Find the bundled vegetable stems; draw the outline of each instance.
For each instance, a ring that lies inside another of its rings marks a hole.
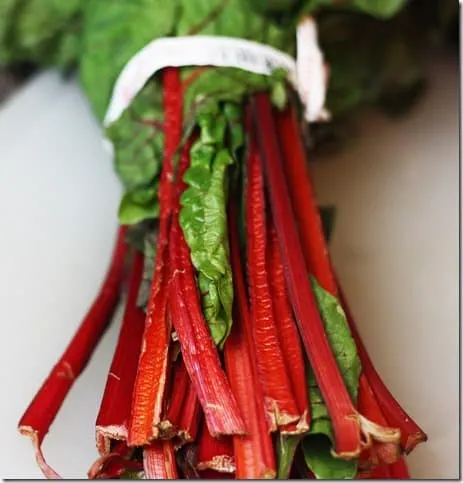
[[[332,266],[311,181],[295,108],[290,105],[280,112],[272,106],[268,92],[259,92],[247,97],[242,104],[228,101],[206,103],[196,113],[196,120],[185,140],[182,78],[178,69],[169,67],[162,72],[164,153],[159,188],[159,221],[136,226],[145,238],[156,233],[155,250],[141,252],[130,236],[135,227],[121,227],[113,260],[102,290],[67,349],[19,423],[20,431],[33,439],[38,464],[47,478],[60,478],[43,457],[40,446],[74,380],[80,374],[108,324],[125,281],[125,263],[130,266],[122,327],[96,422],[96,440],[99,457],[88,471],[91,478],[281,478],[408,478],[404,456],[427,437],[389,393],[370,360],[348,308]],[[139,303],[145,279],[149,279],[150,293],[146,304]],[[147,276],[145,267],[155,267]]]

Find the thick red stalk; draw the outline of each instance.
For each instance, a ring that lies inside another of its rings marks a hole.
[[[174,170],[173,165],[173,158],[181,141],[182,131],[182,88],[179,70],[175,68],[168,68],[163,71],[164,97],[164,123],[165,129],[163,166],[159,190],[160,209],[159,232],[157,244],[153,282],[147,309],[145,329],[134,390],[128,440],[130,445],[145,445],[158,434],[158,425],[161,421],[161,417],[168,367],[168,353],[171,336],[171,323],[167,313],[168,281],[169,276],[168,255],[168,245],[170,221],[172,211]]]
[[[178,428],[178,436],[182,444],[189,442],[195,441],[197,437],[201,420],[201,406],[192,384],[190,380],[188,380],[188,386],[183,403],[182,412]]]
[[[133,472],[143,472],[143,465],[141,462],[129,460],[125,460],[121,458],[114,458],[106,464],[102,470],[93,476],[89,475],[89,479],[119,479],[124,473],[128,471]]]
[[[280,427],[299,420],[301,416],[294,396],[284,360],[274,315],[273,306],[268,277],[266,260],[267,252],[266,219],[265,208],[264,182],[259,152],[253,133],[251,131],[249,149],[246,199],[247,259],[247,266],[251,307],[250,313],[252,322],[254,341],[256,348],[259,377],[263,388],[266,406],[266,411],[271,422],[271,429],[275,430]]]
[[[410,479],[410,475],[406,464],[405,458],[402,456],[398,461],[390,467],[390,470],[392,478],[397,479]]]
[[[182,178],[185,171],[189,164],[189,145],[183,149],[180,160],[178,177],[179,181],[175,200],[169,248],[170,248],[173,271],[169,296],[169,300],[173,323],[178,336],[185,365],[203,410],[209,430],[214,437],[229,434],[244,434],[246,429],[225,374],[221,366],[216,346],[215,346],[203,315],[199,294],[189,250],[179,223],[180,196],[185,188]]]
[[[278,131],[283,155],[285,159],[284,168],[292,196],[292,205],[298,220],[300,231],[300,237],[307,266],[322,287],[331,294],[336,295],[337,291],[336,283],[331,266],[328,250],[324,236],[322,223],[319,213],[314,190],[311,183],[304,149],[299,132],[299,124],[295,110],[287,109],[278,113],[276,118]]]
[[[353,405],[332,352],[317,305],[307,273],[305,261],[291,204],[291,200],[286,182],[275,123],[273,117],[272,108],[267,94],[258,94],[254,97],[253,106],[255,119],[264,160],[273,215],[278,234],[282,256],[286,270],[286,276],[290,297],[303,342],[312,368],[330,415],[335,433],[335,451],[341,458],[353,458],[358,456],[362,448],[360,433],[361,427],[359,415]]]
[[[101,479],[111,477],[119,476],[127,469],[135,469],[139,471],[143,471],[143,467],[137,462],[130,459],[133,455],[134,449],[128,447],[125,441],[113,441],[109,452],[101,456],[93,463],[88,472],[89,479]]]
[[[172,442],[173,441],[158,440],[154,441],[143,449],[143,466],[146,479],[178,479],[178,476],[175,459],[174,448]]]
[[[124,275],[124,265],[127,249],[125,241],[126,228],[120,226],[110,266],[108,272],[98,295],[65,351],[39,390],[19,422],[19,430],[22,434],[31,438],[36,452],[36,459],[42,471],[47,478],[59,478],[59,476],[46,462],[41,451],[42,442],[74,382],[85,368],[94,350],[110,322],[118,302]]]
[[[331,264],[312,185],[307,169],[307,161],[299,131],[297,118],[294,110],[290,109],[278,115],[278,129],[280,133],[281,146],[286,160],[285,168],[291,189],[292,201],[296,216],[304,243],[304,251],[309,270],[322,285],[333,295],[337,296],[339,291],[337,280]],[[424,434],[400,407],[379,378],[371,363],[360,338],[355,328],[352,317],[348,316],[348,320],[358,349],[363,369],[360,379],[359,394],[359,411],[368,418],[380,424],[371,413],[372,405],[379,405],[380,413],[387,417],[382,419],[381,424],[399,428],[404,439],[404,421],[409,420],[407,431],[411,431],[412,438],[405,436],[405,447],[412,447],[411,442],[422,440]],[[397,451],[392,450],[393,442],[383,444],[377,448],[378,456],[386,460],[391,460],[397,458]],[[394,407],[395,418],[389,418],[386,413],[387,409],[381,401],[376,390],[377,384],[387,404]],[[349,310],[341,296],[341,302],[346,312]],[[367,401],[371,401],[366,407],[360,407]],[[373,395],[369,391],[370,386],[373,390]]]
[[[179,438],[180,445],[195,440],[198,432],[199,423],[201,418],[201,407],[193,387],[183,361],[180,357],[173,370],[173,379],[170,391],[170,399],[168,404],[166,416],[160,426],[162,438],[167,439],[175,436]]]
[[[189,385],[189,378],[183,363],[181,357],[178,357],[177,361],[173,362],[170,372],[171,372],[171,381],[167,388],[168,394],[169,393],[166,413],[159,425],[159,436],[163,439],[169,439],[173,437],[177,434],[177,429],[179,425],[182,412],[184,399]]]
[[[361,468],[370,469],[382,463],[387,465],[395,463],[400,456],[399,446],[395,443],[383,443],[381,444],[374,444],[370,447],[363,450],[359,458]],[[360,377],[358,391],[358,401],[357,403],[359,412],[367,418],[380,426],[387,426],[387,422],[382,413],[369,383],[363,372]]]
[[[98,451],[102,455],[109,453],[111,440],[127,440],[132,395],[141,345],[144,328],[145,315],[143,310],[137,306],[138,293],[143,274],[144,258],[142,254],[137,251],[134,255],[132,265],[125,311],[118,341],[112,363],[109,372],[96,424],[96,438]]]
[[[246,436],[233,436],[233,442],[237,479],[252,479],[275,478],[276,474],[275,459],[270,432],[265,415],[265,406],[263,392],[258,375],[256,350],[253,341],[252,326],[249,313],[245,282],[241,262],[238,232],[238,219],[236,202],[232,201],[229,219],[229,228],[230,246],[235,298],[233,326],[224,348],[225,362],[228,378],[248,430]]]
[[[200,433],[198,440],[198,451],[197,468],[199,471],[210,470],[214,470],[220,473],[231,473],[235,472],[235,463],[233,455],[233,441],[231,437],[227,436],[219,438],[212,437],[204,421],[201,426]]]
[[[269,216],[268,233],[268,252],[267,263],[271,297],[273,302],[275,321],[281,349],[287,372],[296,401],[298,410],[301,417],[297,423],[284,428],[284,432],[293,434],[306,432],[309,428],[310,414],[304,360],[299,333],[294,318],[287,291],[283,265],[276,230]]]

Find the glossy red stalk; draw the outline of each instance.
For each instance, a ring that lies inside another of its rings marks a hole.
[[[205,321],[203,314],[190,253],[180,226],[178,217],[180,209],[180,196],[185,188],[182,178],[185,171],[189,164],[189,145],[182,150],[179,166],[178,181],[178,191],[176,195],[169,248],[172,262],[172,277],[169,296],[169,300],[173,323],[179,339],[184,362],[194,388],[202,407],[209,430],[214,437],[229,434],[244,434],[246,429],[239,410],[220,362],[217,350]]]
[[[300,338],[289,300],[281,255],[276,231],[270,218],[268,226],[268,247],[267,268],[270,287],[270,292],[273,304],[276,327],[286,369],[297,405],[298,411],[301,416],[299,421],[282,428],[282,432],[289,434],[299,434],[308,431],[310,422],[310,413],[304,359]]]
[[[252,479],[275,478],[276,474],[276,467],[272,441],[265,413],[264,395],[258,375],[256,350],[254,345],[252,324],[250,318],[244,276],[241,261],[238,231],[238,218],[236,202],[232,200],[229,219],[229,229],[231,262],[233,273],[234,291],[235,295],[233,325],[231,332],[225,344],[224,353],[226,369],[232,390],[236,398],[247,429],[247,434],[243,436],[233,436],[233,442],[237,479]]]
[[[290,189],[292,205],[300,228],[300,238],[307,266],[322,287],[331,294],[336,295],[337,291],[336,281],[331,266],[328,249],[324,236],[323,227],[314,190],[310,179],[305,152],[299,132],[299,123],[295,110],[289,108],[277,114],[276,119],[280,143],[285,162],[284,169]]]
[[[113,440],[110,450],[95,461],[89,469],[88,474],[89,479],[97,479],[110,478],[119,476],[127,469],[135,469],[135,471],[142,471],[143,467],[139,462],[129,460],[133,456],[134,449],[128,447],[125,441],[117,441],[115,444]]]
[[[219,438],[212,437],[204,420],[201,426],[197,445],[198,449],[197,469],[200,471],[213,470],[222,473],[235,473],[235,463],[233,455],[233,442],[232,437],[226,436]]]
[[[159,230],[153,281],[146,316],[145,329],[134,390],[128,440],[130,445],[144,445],[158,435],[158,426],[161,420],[168,367],[168,352],[171,339],[171,321],[167,314],[168,280],[169,276],[168,243],[173,197],[173,181],[174,177],[173,158],[181,141],[182,131],[182,88],[179,70],[175,68],[166,68],[163,72],[164,96],[164,157],[159,190],[160,209]]]
[[[286,278],[293,309],[309,360],[332,421],[335,437],[335,451],[341,458],[356,458],[362,450],[360,418],[350,398],[328,341],[309,279],[292,207],[279,146],[277,140],[278,138],[271,105],[267,94],[256,94],[253,100],[253,107],[260,145],[262,150],[272,210],[278,234],[282,256],[286,270]]]
[[[299,130],[297,118],[294,110],[289,109],[278,115],[278,127],[282,149],[286,160],[285,169],[291,189],[292,201],[302,238],[304,239],[304,252],[309,270],[327,291],[338,297],[338,283],[330,261],[328,250],[323,234],[322,226],[312,185],[307,169],[307,162]],[[382,425],[388,425],[401,429],[403,438],[403,427],[399,423],[398,419],[388,418],[376,392],[375,385],[382,383],[381,390],[386,390],[390,397],[389,404],[397,404],[380,380],[376,372],[376,379],[372,378],[371,363],[353,323],[352,317],[347,316],[358,349],[363,369],[360,379],[359,393],[359,411],[368,418]],[[376,449],[380,458],[390,461],[397,458],[397,450],[393,450],[394,441],[384,442]],[[385,416],[380,423],[371,412],[374,405],[378,405],[381,413]],[[349,312],[345,302],[341,297],[341,302],[346,312]],[[371,401],[367,406],[361,407],[367,401]],[[373,396],[369,392],[370,386],[373,390]],[[415,429],[418,427],[411,422]],[[420,435],[424,435],[419,428]]]
[[[392,478],[397,479],[410,479],[410,475],[406,464],[405,457],[402,456],[397,462],[390,467],[390,470]]]
[[[195,441],[197,437],[202,416],[201,406],[190,379],[189,381],[183,404],[183,407],[178,428],[178,436],[182,444]]]
[[[134,252],[125,311],[118,341],[107,379],[106,385],[96,423],[96,438],[98,451],[102,455],[110,452],[111,440],[127,440],[128,434],[128,423],[130,415],[132,396],[144,328],[145,314],[143,310],[137,306],[137,297],[143,274],[144,258],[140,252]]]
[[[193,387],[183,361],[180,357],[173,370],[173,379],[170,391],[171,396],[168,404],[166,416],[161,424],[161,432],[163,438],[179,437],[180,445],[195,440],[198,432],[199,424],[201,417],[201,407]]]
[[[43,456],[41,449],[42,442],[74,382],[85,368],[99,341],[111,321],[113,313],[119,300],[120,290],[124,275],[124,265],[127,249],[125,238],[126,229],[120,226],[110,266],[100,291],[74,336],[63,354],[39,390],[19,422],[19,430],[22,434],[31,438],[35,449],[37,462],[45,476],[52,479],[60,478],[58,474],[48,465]]]
[[[250,314],[252,322],[254,343],[256,347],[257,360],[260,380],[263,388],[267,414],[273,431],[280,427],[299,420],[301,416],[292,390],[281,347],[274,312],[267,271],[267,235],[264,188],[264,180],[258,147],[252,131],[250,137],[248,163],[246,199],[247,261],[248,280],[250,299]]]
[[[178,479],[177,469],[175,459],[174,448],[172,442],[173,441],[157,440],[143,448],[143,465],[145,477],[147,479]]]
[[[177,361],[173,362],[170,372],[171,372],[171,380],[167,387],[168,395],[169,393],[166,413],[159,425],[159,436],[163,439],[170,439],[177,435],[177,429],[179,425],[182,412],[184,399],[189,385],[189,377],[184,366],[182,359],[178,357]]]
[[[395,443],[384,443],[380,444],[374,443],[369,448],[365,448],[360,455],[359,460],[359,467],[367,469],[371,469],[383,463],[388,465],[396,462],[400,456],[399,446]],[[368,381],[363,372],[359,378],[358,399],[357,403],[359,412],[367,418],[380,426],[387,426],[387,422],[383,415]]]

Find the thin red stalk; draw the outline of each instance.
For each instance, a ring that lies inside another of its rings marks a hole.
[[[163,439],[169,439],[177,434],[177,429],[179,425],[182,412],[184,399],[189,385],[189,378],[181,358],[179,357],[173,364],[171,370],[171,377],[172,379],[167,390],[169,395],[166,414],[165,416],[159,425],[159,436]]]
[[[225,365],[232,389],[237,401],[248,431],[245,436],[233,436],[233,442],[237,479],[252,479],[275,478],[276,474],[275,458],[269,429],[265,415],[265,406],[263,392],[258,375],[256,350],[253,341],[252,326],[249,314],[248,304],[244,276],[241,264],[238,231],[238,219],[236,202],[232,202],[230,211],[229,234],[235,298],[233,326],[224,348]]]
[[[143,273],[144,258],[141,253],[135,251],[129,284],[126,306],[119,337],[115,352],[108,376],[105,389],[96,423],[96,436],[98,452],[102,455],[109,453],[112,439],[121,440],[127,440],[132,395],[144,328],[145,315],[143,310],[137,306],[138,293]]]
[[[184,363],[183,359],[179,358],[174,369],[174,376],[171,391],[171,395],[164,423],[166,430],[163,438],[171,437],[175,435],[181,445],[196,439],[201,418],[201,407],[195,391],[192,385]]]
[[[384,426],[388,424],[382,413],[369,383],[364,374],[362,373],[359,380],[358,397],[358,408],[360,413],[370,420],[379,425]],[[361,467],[366,468],[371,468],[381,463],[388,465],[396,462],[400,456],[399,446],[394,443],[383,443],[382,445],[374,444],[369,448],[363,450],[359,458]]]
[[[390,467],[390,470],[392,478],[397,479],[410,479],[410,475],[407,467],[406,462],[404,457],[401,457],[398,461]]]
[[[59,476],[46,462],[41,451],[41,444],[74,382],[85,368],[92,354],[109,323],[119,300],[119,294],[124,275],[124,265],[127,249],[125,239],[126,228],[120,226],[110,266],[100,291],[88,312],[68,346],[27,409],[19,422],[19,430],[22,434],[31,438],[35,449],[37,461],[44,475],[48,478],[59,478]]]
[[[117,476],[116,473],[122,474],[126,469],[137,468],[141,471],[143,467],[138,467],[139,463],[130,460],[134,452],[133,448],[129,448],[126,443],[127,442],[119,441],[115,444],[113,443],[109,452],[96,460],[89,469],[88,474],[89,479],[101,479],[107,477],[107,475]]]
[[[292,203],[300,228],[300,237],[307,266],[323,288],[331,294],[336,295],[337,289],[335,278],[331,266],[328,250],[324,236],[322,223],[320,218],[314,190],[310,181],[307,163],[301,137],[298,130],[299,126],[296,114],[293,109],[287,109],[276,116],[278,133],[285,161],[284,167],[292,197]]]
[[[212,437],[204,421],[201,426],[200,433],[198,440],[198,453],[197,468],[199,471],[208,470],[214,470],[220,473],[231,473],[235,472],[235,464],[233,456],[233,441],[231,437],[227,436],[219,438]]]
[[[145,329],[134,390],[128,440],[130,445],[144,445],[159,433],[157,427],[161,420],[168,367],[168,353],[171,335],[171,321],[167,314],[168,280],[169,275],[168,258],[168,242],[173,196],[173,181],[174,175],[173,158],[181,141],[182,131],[182,90],[179,70],[175,68],[168,68],[163,71],[165,129],[163,166],[159,190],[160,210],[159,231],[153,281],[147,309]]]
[[[338,283],[330,261],[315,197],[310,178],[307,171],[307,163],[301,138],[299,133],[297,118],[294,110],[290,109],[278,115],[278,129],[280,133],[281,146],[286,160],[285,167],[291,189],[292,201],[296,216],[301,232],[301,236],[304,240],[304,251],[309,270],[322,285],[331,293],[336,296],[338,295]],[[362,412],[371,410],[371,404],[379,403],[379,409],[386,417],[381,424],[385,424],[399,428],[404,436],[404,427],[399,418],[388,418],[386,413],[377,393],[375,386],[379,384],[384,396],[387,391],[390,405],[398,405],[377,375],[372,373],[372,366],[350,316],[347,317],[358,349],[363,369],[360,380],[359,395],[359,409],[367,418],[377,422],[369,412]],[[385,443],[382,448],[377,448],[382,459],[394,458],[397,452],[392,451],[391,443]],[[402,412],[401,416],[409,420],[414,427],[408,429],[415,429],[419,431],[411,433],[416,437],[418,433],[420,439],[424,434],[410,419],[406,414]],[[369,407],[360,407],[360,401],[366,401],[371,400]],[[345,302],[341,297],[341,302],[346,312],[349,312]],[[367,392],[370,385],[373,390],[373,397]],[[400,414],[396,411],[396,416]]]
[[[290,427],[284,428],[284,432],[291,433],[303,433],[309,429],[310,413],[306,383],[307,383],[304,360],[299,333],[294,318],[287,291],[283,265],[276,230],[270,220],[268,231],[268,252],[267,263],[271,297],[273,302],[274,314],[280,345],[293,392],[301,419]]]
[[[301,416],[291,386],[281,348],[275,320],[266,264],[267,246],[264,182],[259,152],[253,133],[250,133],[246,202],[247,256],[247,266],[251,307],[250,311],[256,348],[259,377],[263,388],[267,413],[271,422],[272,430],[299,420]]]
[[[294,216],[278,143],[277,133],[270,102],[267,94],[257,94],[254,98],[253,106],[259,139],[263,154],[273,215],[277,229],[283,261],[285,265],[287,283],[294,312],[309,360],[330,415],[334,429],[336,454],[344,458],[353,458],[358,456],[362,448],[360,433],[361,429],[360,418],[352,403],[331,349],[310,283]]]
[[[178,217],[180,209],[180,195],[186,187],[182,180],[184,173],[189,164],[189,145],[182,150],[179,166],[178,180],[178,191],[176,195],[169,248],[171,252],[172,266],[173,271],[169,296],[169,300],[174,327],[178,335],[184,362],[194,388],[201,404],[209,430],[214,437],[229,434],[244,434],[246,429],[224,372],[221,366],[217,350],[215,346],[203,315],[193,267],[189,250],[180,227]]]
[[[377,401],[384,416],[389,425],[399,428],[401,432],[401,445],[403,450],[407,455],[418,444],[427,440],[427,436],[424,432],[410,417],[395,399],[382,380],[373,365],[370,359],[356,326],[348,306],[347,302],[340,288],[340,298],[353,336],[357,347],[362,366],[363,371],[370,384]]]
[[[89,479],[119,479],[124,473],[128,471],[133,472],[143,472],[143,465],[141,462],[121,459],[120,459],[113,459],[108,463],[102,471],[97,474],[92,478],[89,475]]]
[[[197,437],[199,429],[199,425],[201,420],[201,406],[192,384],[190,380],[188,380],[188,385],[183,404],[182,412],[178,428],[178,436],[183,444],[184,443],[195,441]]]
[[[143,448],[143,466],[146,479],[178,479],[178,476],[175,459],[174,449],[172,441],[158,440]]]

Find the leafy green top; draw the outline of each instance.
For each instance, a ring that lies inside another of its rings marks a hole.
[[[332,457],[331,451],[333,440],[333,430],[328,411],[324,403],[320,390],[317,385],[313,372],[309,366],[308,371],[309,399],[311,407],[312,421],[308,435],[303,440],[302,447],[307,465],[317,478],[330,479],[353,478],[357,470],[357,464],[355,460],[347,461]],[[324,323],[327,336],[344,380],[345,385],[353,401],[356,402],[361,366],[356,346],[351,334],[344,311],[335,297],[323,289],[313,277],[312,285],[322,319]]]
[[[191,149],[191,160],[189,169],[185,173],[184,180],[188,186],[181,199],[180,223],[191,252],[191,259],[198,272],[199,285],[202,295],[204,313],[209,325],[214,341],[221,346],[230,332],[232,319],[233,288],[231,267],[229,262],[227,222],[226,217],[227,173],[228,167],[235,162],[234,155],[242,146],[244,139],[241,122],[241,111],[238,105],[229,104],[223,105],[209,105],[209,109],[198,114],[198,123],[200,127],[200,136]]]

